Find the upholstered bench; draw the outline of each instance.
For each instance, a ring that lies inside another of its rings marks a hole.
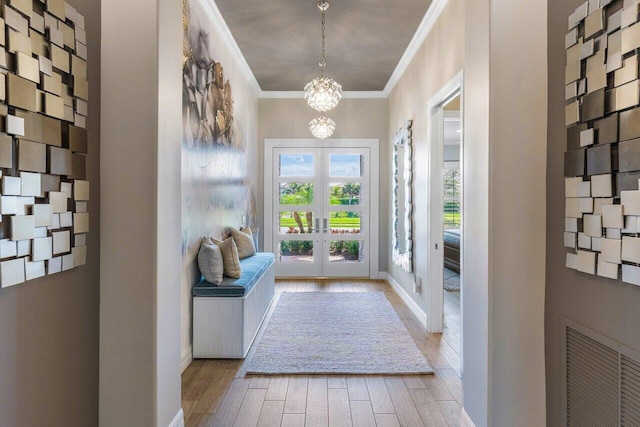
[[[245,358],[264,319],[275,294],[274,285],[275,278],[274,267],[274,254],[258,252],[253,256],[240,260],[241,274],[239,279],[225,278],[221,284],[217,286],[208,282],[203,279],[193,287],[193,358]]]

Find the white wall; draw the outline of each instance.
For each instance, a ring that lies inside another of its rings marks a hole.
[[[101,238],[100,347],[100,396],[99,419],[102,426],[168,426],[180,410],[180,313],[179,309],[180,253],[180,194],[179,182],[180,158],[179,154],[181,125],[180,121],[182,14],[180,0],[111,0],[102,4],[102,67],[101,187]]]

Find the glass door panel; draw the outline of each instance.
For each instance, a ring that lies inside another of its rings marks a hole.
[[[323,274],[327,276],[348,277],[362,277],[369,276],[369,260],[368,256],[370,240],[369,227],[369,198],[368,194],[369,178],[369,149],[345,149],[336,148],[324,150],[325,171],[323,185],[325,196],[323,200],[324,220],[327,224],[326,231],[323,235]]]
[[[273,165],[274,176],[273,207],[274,251],[276,255],[276,275],[282,277],[369,277],[369,247],[370,243],[369,220],[369,170],[370,154],[368,148],[348,149],[326,148],[274,148]]]
[[[316,191],[321,190],[322,168],[322,149],[276,149],[274,153],[274,171],[278,172],[274,180],[274,232],[276,259],[276,274],[283,277],[296,276],[320,276],[322,267],[320,254],[322,243],[320,236],[321,198]]]

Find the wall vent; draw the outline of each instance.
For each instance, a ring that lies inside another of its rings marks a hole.
[[[596,339],[597,334],[586,335],[567,325],[566,335],[566,426],[640,426],[640,363],[628,357],[625,353],[636,355],[632,350],[620,352],[625,349],[619,345],[605,345],[602,341],[611,344],[608,339]]]

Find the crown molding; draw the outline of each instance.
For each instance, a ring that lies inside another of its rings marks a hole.
[[[388,97],[400,79],[415,56],[424,41],[431,31],[448,2],[448,0],[433,0],[428,9],[412,39],[387,83],[383,91]]]
[[[217,28],[224,43],[226,44],[230,51],[232,56],[237,60],[240,70],[251,87],[256,94],[260,94],[262,91],[258,82],[248,64],[218,8],[214,0],[202,0],[202,4],[205,11],[207,12],[214,23],[214,27]]]
[[[304,91],[261,91],[258,96],[261,99],[304,99]],[[386,99],[387,95],[382,91],[345,91],[341,94],[343,99]]]

